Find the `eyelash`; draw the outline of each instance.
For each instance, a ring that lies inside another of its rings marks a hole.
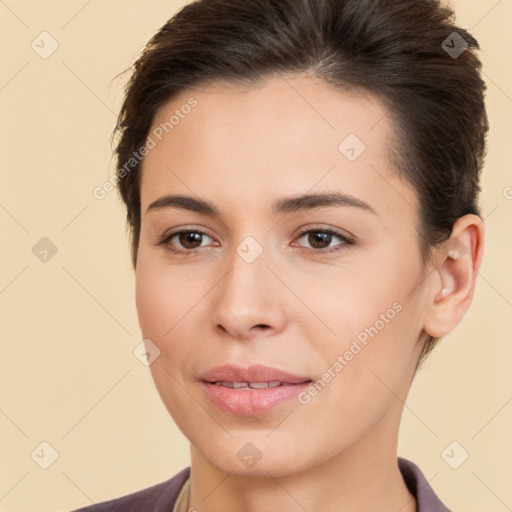
[[[332,235],[340,239],[342,243],[328,249],[312,249],[305,247],[299,246],[299,249],[305,250],[314,254],[328,254],[344,250],[355,243],[355,240],[333,229],[321,228],[310,228],[300,232],[297,237],[297,240],[310,233],[320,233]],[[182,229],[182,230],[163,235],[157,244],[159,246],[164,246],[164,249],[172,253],[190,255],[197,253],[202,248],[188,249],[182,250],[176,249],[169,243],[173,238],[183,233],[194,233],[204,235],[211,238],[207,233],[199,229]]]

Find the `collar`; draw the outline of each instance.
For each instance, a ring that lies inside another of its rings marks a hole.
[[[402,458],[398,458],[398,465],[404,479],[404,481],[412,495],[416,498],[417,504],[417,512],[451,512],[440,500],[417,465],[406,459]]]

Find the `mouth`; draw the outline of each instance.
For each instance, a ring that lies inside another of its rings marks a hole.
[[[311,384],[313,380],[306,376],[295,375],[285,371],[270,367],[259,365],[254,365],[248,368],[244,368],[232,365],[224,365],[212,369],[200,375],[199,379],[208,401],[222,411],[237,416],[258,416],[268,413],[280,405],[292,399]]]
[[[260,382],[248,382],[226,381],[219,381],[215,382],[210,382],[208,383],[224,387],[242,390],[249,390],[270,388],[274,388],[284,386],[290,386],[297,385],[297,383],[283,382],[278,381]],[[310,379],[303,382],[312,382]]]
[[[260,416],[270,412],[279,406],[294,399],[298,394],[306,390],[312,381],[308,380],[300,383],[289,383],[276,381],[266,382],[247,382],[231,381],[214,382],[200,381],[209,403],[225,413],[232,415],[249,417]]]

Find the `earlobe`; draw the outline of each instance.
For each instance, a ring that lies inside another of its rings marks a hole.
[[[481,263],[483,253],[484,227],[481,217],[472,214],[459,218],[453,228],[450,238],[438,250],[438,267],[431,274],[431,298],[427,306],[424,329],[430,336],[437,337],[445,336],[455,328],[465,315],[470,306],[474,290],[476,276]]]

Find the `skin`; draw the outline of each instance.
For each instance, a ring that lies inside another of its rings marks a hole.
[[[414,189],[398,176],[386,154],[394,131],[381,100],[371,95],[335,89],[313,78],[298,77],[269,79],[262,86],[247,88],[216,82],[201,90],[186,90],[161,107],[154,119],[152,130],[165,121],[192,96],[199,104],[144,158],[141,191],[142,219],[136,271],[136,301],[141,332],[160,349],[160,356],[149,366],[158,391],[172,418],[191,443],[191,505],[201,512],[282,510],[369,511],[414,511],[417,505],[403,482],[396,460],[398,428],[404,403],[426,335],[444,336],[458,324],[470,305],[476,273],[482,256],[483,228],[480,218],[470,214],[458,220],[449,242],[460,252],[450,257],[445,246],[434,250],[431,269],[422,264],[417,232],[418,198]],[[355,338],[397,302],[402,308],[307,405],[293,399],[259,417],[241,417],[219,410],[204,394],[197,375],[219,364],[263,364],[318,380],[349,347]],[[336,191],[366,202],[374,210],[338,205],[274,215],[271,204],[283,196]],[[210,201],[222,214],[218,218],[180,208],[147,209],[149,205],[166,194],[181,194]],[[166,246],[196,253],[176,254],[158,243],[165,234],[182,229],[206,231],[195,244],[174,236]],[[354,162],[349,161],[337,148],[348,134],[356,134],[367,148]],[[264,251],[249,264],[235,250],[248,235],[254,238]],[[250,441],[260,450],[262,457],[251,469],[242,464],[236,453]],[[299,230],[334,229],[355,241],[348,245],[336,236],[323,242]]]

